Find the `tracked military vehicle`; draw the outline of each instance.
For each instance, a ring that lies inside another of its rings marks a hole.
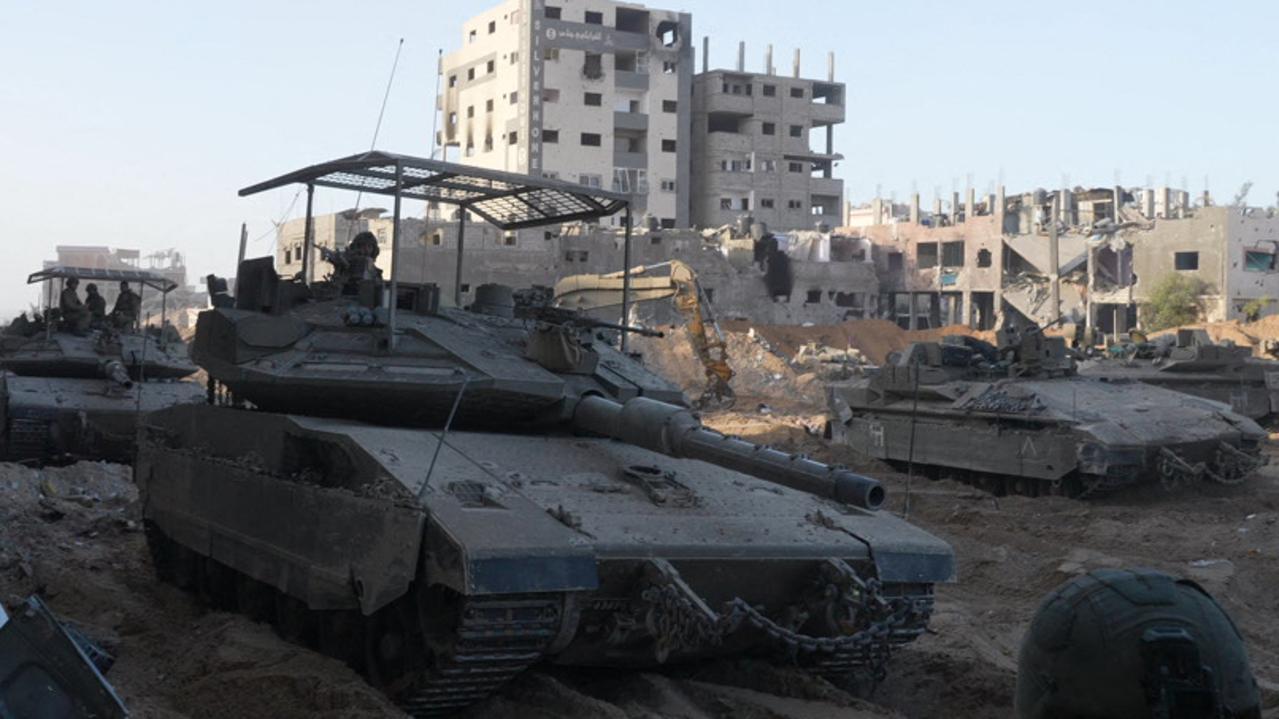
[[[869,377],[828,386],[831,416],[826,435],[863,453],[900,465],[966,480],[997,494],[1058,494],[1082,498],[1098,496],[1141,483],[1158,483],[1169,489],[1185,483],[1207,481],[1228,484],[1243,482],[1264,460],[1260,448],[1267,434],[1252,420],[1231,410],[1227,405],[1134,381],[1080,377],[1060,338],[1047,337],[1035,327],[1024,332],[1011,328],[1001,333],[1000,347],[969,337],[955,337],[944,343],[914,343]]]
[[[387,289],[365,255],[346,255],[326,280],[277,277],[269,259],[242,264],[233,305],[204,312],[199,319],[192,355],[214,382],[214,404],[171,408],[148,416],[135,470],[156,570],[166,579],[197,589],[213,603],[273,621],[283,634],[347,660],[415,717],[443,715],[479,701],[535,662],[624,668],[747,653],[785,657],[823,674],[880,673],[891,650],[918,637],[929,623],[934,585],[954,577],[954,556],[948,544],[877,508],[885,490],[870,478],[718,434],[700,425],[677,389],[601,339],[602,323],[556,309],[526,308],[516,315],[511,290],[485,285],[469,309],[443,306],[434,286],[394,282]],[[452,203],[467,191],[465,209],[507,228],[610,214],[625,204],[622,197],[577,186],[384,153],[369,153],[310,168],[241,192],[299,183],[367,188]]]
[[[1116,346],[1105,356],[1089,359],[1080,364],[1079,374],[1086,377],[1134,380],[1228,404],[1237,413],[1260,421],[1279,412],[1279,362],[1252,357],[1251,349],[1230,344],[1214,344],[1204,330],[1183,330],[1150,341],[1139,341]]]
[[[30,321],[24,313],[0,334],[0,395],[4,410],[0,455],[4,460],[43,463],[89,459],[131,462],[138,415],[180,403],[201,401],[205,389],[196,383],[175,381],[197,371],[180,339],[102,321],[75,327],[52,306]],[[73,278],[112,282],[125,281],[166,293],[176,285],[166,278],[142,271],[55,266],[30,275],[28,283],[56,283]]]

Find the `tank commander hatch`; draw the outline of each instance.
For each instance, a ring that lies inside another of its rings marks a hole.
[[[375,235],[368,231],[362,231],[354,237],[343,251],[337,252],[322,249],[322,255],[334,268],[332,278],[333,282],[342,288],[344,294],[358,294],[359,284],[363,281],[371,281],[375,283],[382,283],[382,270],[375,264],[379,253],[379,247]]]

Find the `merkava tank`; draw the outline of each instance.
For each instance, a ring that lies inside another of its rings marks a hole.
[[[233,305],[202,313],[191,352],[214,384],[216,403],[172,408],[147,416],[135,469],[150,546],[161,577],[201,591],[211,602],[273,621],[282,634],[349,661],[414,717],[444,715],[480,700],[537,661],[579,666],[631,667],[746,653],[781,654],[825,675],[880,671],[892,649],[921,635],[929,621],[935,584],[953,579],[954,555],[948,544],[878,508],[885,492],[874,479],[712,432],[687,410],[679,390],[600,338],[603,324],[563,310],[529,307],[515,313],[509,289],[482,286],[469,310],[441,306],[434,286],[394,282],[386,293],[357,237],[341,254],[326,253],[337,266],[327,281],[277,278],[268,258],[242,263]],[[297,182],[342,186],[345,177],[413,176],[467,188],[485,183],[466,208],[507,228],[612,214],[625,198],[583,187],[379,152],[311,167],[241,193]],[[539,209],[499,211],[503,197]]]
[[[1080,498],[1094,497],[1144,482],[1158,482],[1166,488],[1200,480],[1228,484],[1242,482],[1265,461],[1261,446],[1267,433],[1249,418],[1231,410],[1228,405],[1133,381],[1079,377],[1061,338],[1047,337],[1036,326],[1023,331],[1011,327],[1001,331],[999,347],[971,337],[949,337],[945,343],[915,342],[870,376],[830,385],[827,436],[868,455],[905,467],[914,467],[964,480],[997,494],[1062,495]]]
[[[3,408],[3,434],[0,438],[0,458],[11,461],[49,463],[88,459],[128,462],[132,460],[138,414],[180,403],[201,401],[205,391],[200,384],[174,381],[197,371],[180,339],[140,330],[135,325],[107,320],[74,325],[52,306],[30,321],[24,314],[8,325],[0,336],[0,397]],[[55,266],[30,275],[28,283],[64,281],[69,279],[135,283],[167,294],[175,285],[169,279],[144,271]]]
[[[1260,421],[1279,412],[1279,362],[1253,357],[1250,348],[1212,342],[1206,331],[1184,329],[1148,341],[1142,336],[1135,336],[1132,342],[1112,347],[1106,356],[1088,359],[1080,364],[1079,372],[1081,376],[1111,379],[1127,379],[1186,393],[1228,404],[1237,413]]]

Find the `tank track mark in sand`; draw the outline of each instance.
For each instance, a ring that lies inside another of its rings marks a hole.
[[[414,719],[424,719],[454,714],[495,694],[511,680],[541,660],[559,634],[564,614],[564,596],[560,594],[466,598],[453,596],[457,605],[444,611],[414,590],[400,600],[367,617],[354,610],[315,612],[271,587],[178,544],[148,521],[145,528],[148,545],[158,578],[195,594],[214,608],[236,612],[256,621],[267,621],[284,640],[295,642],[345,663],[390,696],[393,702]],[[454,627],[422,627],[425,620],[445,615],[456,621]]]

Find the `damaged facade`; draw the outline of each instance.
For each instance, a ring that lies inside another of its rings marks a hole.
[[[814,231],[769,233],[760,225],[744,221],[714,230],[664,229],[655,224],[633,230],[631,266],[650,265],[678,259],[693,267],[718,316],[772,324],[823,323],[878,316],[880,291],[868,239]],[[468,280],[461,288],[464,304],[473,300],[478,286],[494,282],[520,288],[534,286],[551,287],[566,275],[615,273],[623,264],[623,231],[616,227],[578,223],[556,227],[503,232],[484,223],[468,223],[465,239]],[[400,279],[407,282],[429,282],[437,284],[446,303],[453,297],[458,223],[442,218],[401,220]],[[341,249],[358,231],[373,231],[382,249],[376,262],[389,278],[391,221],[374,209],[317,216],[314,221],[316,246]],[[293,220],[280,226],[275,265],[282,276],[300,273],[303,220]],[[645,321],[664,321],[673,318],[657,303],[637,308]],[[316,277],[323,277],[329,266],[321,261],[312,267]]]
[[[980,198],[970,189],[962,201],[954,192],[946,212],[939,197],[931,212],[922,211],[917,194],[904,209],[881,200],[846,210],[846,233],[867,238],[874,247],[874,260],[880,276],[882,314],[907,329],[960,323],[980,329],[994,328],[1006,312],[1042,323],[1052,321],[1059,312],[1070,322],[1084,323],[1104,333],[1123,332],[1141,322],[1141,304],[1149,300],[1157,281],[1170,273],[1185,274],[1202,282],[1201,306],[1207,322],[1239,318],[1262,304],[1261,315],[1278,311],[1271,300],[1279,297],[1279,267],[1274,260],[1279,243],[1279,220],[1272,209],[1213,206],[1207,196],[1192,204],[1188,192],[1163,188],[1114,188],[1035,191],[1007,197],[1000,191]],[[1059,311],[1052,307],[1053,277],[1058,277]],[[1051,255],[1055,227],[1057,258],[1055,271]]]

